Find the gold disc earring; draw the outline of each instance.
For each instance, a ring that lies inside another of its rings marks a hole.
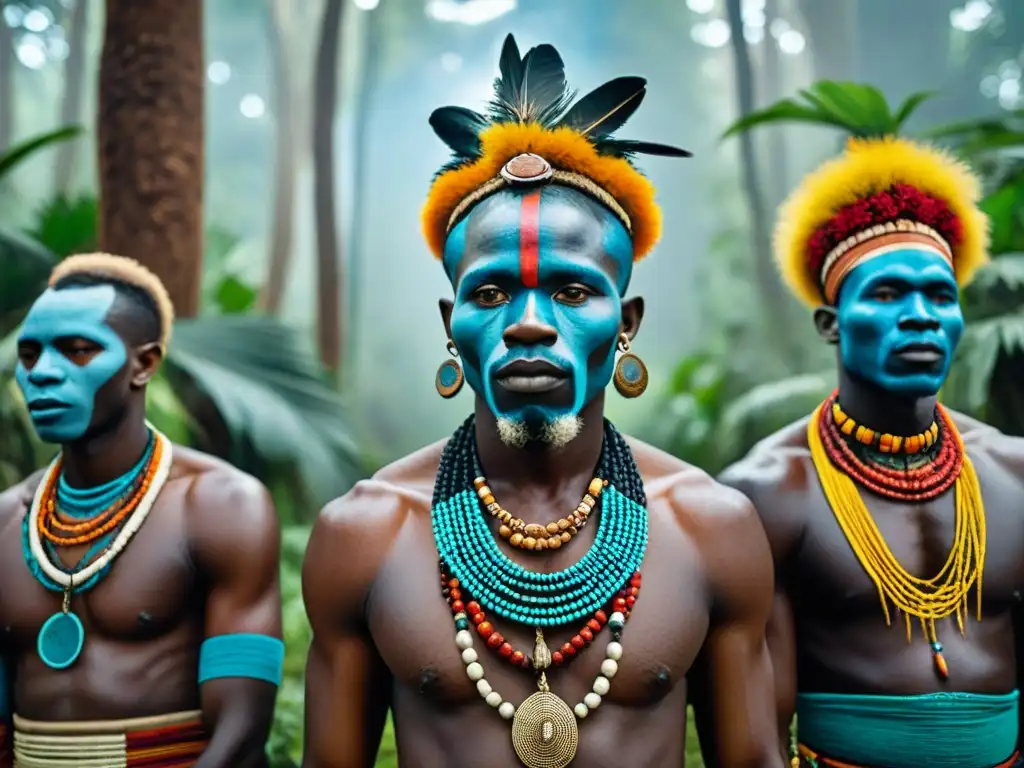
[[[445,360],[438,368],[435,379],[435,386],[439,394],[444,398],[448,399],[454,397],[462,388],[464,381],[464,376],[460,364],[455,360]],[[458,351],[453,340],[449,339],[446,346],[449,353],[454,358],[458,358]]]
[[[622,353],[616,364],[613,377],[614,385],[619,394],[626,398],[634,398],[643,394],[648,384],[648,372],[646,366],[639,357],[630,352],[630,341],[626,333],[621,333],[617,344],[618,350]]]

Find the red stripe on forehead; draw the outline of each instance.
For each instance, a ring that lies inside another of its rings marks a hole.
[[[539,276],[539,212],[541,192],[539,190],[523,195],[520,218],[520,267],[522,283],[525,287],[532,288],[538,286]]]

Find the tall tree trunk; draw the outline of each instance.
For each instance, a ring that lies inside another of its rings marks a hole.
[[[0,155],[10,147],[13,138],[15,101],[14,92],[14,76],[15,62],[13,46],[13,34],[11,28],[0,18]]]
[[[382,59],[381,55],[383,18],[380,8],[367,12],[361,69],[354,115],[355,124],[353,140],[354,156],[353,189],[357,191],[353,203],[350,239],[351,246],[348,255],[349,270],[346,315],[348,328],[356,327],[361,306],[361,292],[362,265],[366,252],[365,204],[367,192],[370,147],[369,141],[372,105]],[[347,346],[350,359],[356,359],[357,351],[355,347],[358,336],[354,334],[349,340]]]
[[[317,243],[317,341],[321,359],[329,370],[337,372],[342,358],[345,330],[342,326],[341,307],[342,286],[341,249],[336,224],[335,157],[333,135],[338,86],[338,65],[341,23],[344,0],[327,0],[321,26],[315,66],[313,132],[315,230]]]
[[[762,71],[761,92],[764,96],[763,106],[773,103],[789,95],[785,86],[785,81],[780,50],[776,40],[771,36],[769,29],[773,20],[780,17],[778,0],[766,0],[765,6],[766,32],[764,40],[764,65]],[[780,204],[789,191],[788,173],[788,151],[785,128],[779,126],[767,126],[765,133],[767,151],[767,168],[770,186],[770,207],[774,209]]]
[[[854,0],[839,0],[835,2],[823,2],[819,0],[799,0],[799,9],[806,25],[808,42],[815,80],[859,80],[857,53],[857,15]],[[879,19],[878,24],[885,23]]]
[[[773,265],[769,220],[767,214],[752,136],[748,131],[738,135],[744,192],[747,199],[751,228],[755,277],[765,317],[784,324],[788,313],[788,302]],[[739,116],[747,115],[755,109],[754,81],[749,52],[743,33],[741,0],[725,0],[731,32],[731,43],[734,55],[736,88]],[[799,352],[790,339],[790,335],[784,327],[773,336],[780,342],[783,360],[792,370],[800,357]]]
[[[294,95],[294,76],[289,54],[286,14],[291,12],[284,0],[270,0],[269,48],[273,83],[273,112],[276,130],[275,143],[275,168],[273,214],[270,246],[268,278],[263,290],[262,303],[267,312],[274,315],[279,314],[292,261],[295,197],[297,169],[295,100]]]
[[[193,317],[198,312],[203,250],[204,112],[203,17],[201,0],[106,0],[106,23],[99,75],[98,136],[100,203],[99,245],[106,251],[134,257],[157,274],[167,286],[179,317]]]
[[[65,61],[64,74],[64,90],[60,109],[59,124],[63,126],[77,124],[81,116],[86,53],[86,34],[88,23],[88,8],[90,0],[77,0],[72,13],[67,41],[69,46],[69,55]],[[58,147],[55,165],[54,188],[56,196],[69,197],[74,176],[77,142],[64,142]]]

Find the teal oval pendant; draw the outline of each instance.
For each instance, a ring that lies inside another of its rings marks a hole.
[[[84,628],[82,622],[73,612],[60,612],[50,616],[40,629],[37,642],[37,650],[42,661],[50,668],[59,670],[69,668],[80,655],[84,645]]]

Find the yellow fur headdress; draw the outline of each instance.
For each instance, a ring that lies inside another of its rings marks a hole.
[[[500,71],[486,117],[466,108],[450,106],[436,109],[429,120],[435,132],[452,150],[455,158],[435,177],[422,212],[423,233],[434,255],[441,259],[448,233],[476,203],[505,187],[557,183],[576,188],[602,203],[616,215],[632,236],[635,261],[648,254],[660,237],[661,213],[654,200],[654,186],[629,162],[634,153],[688,158],[690,152],[667,145],[613,138],[611,134],[620,128],[638,108],[646,93],[646,80],[638,77],[619,77],[597,88],[570,107],[576,93],[568,91],[561,57],[551,45],[539,45],[521,57],[513,35],[506,37],[500,60]]]
[[[801,300],[813,306],[834,303],[843,278],[856,266],[873,257],[910,244],[933,252],[950,262],[959,284],[965,286],[988,257],[988,219],[978,207],[981,192],[978,180],[965,165],[943,151],[903,139],[890,137],[875,139],[851,139],[845,154],[822,165],[807,177],[782,206],[774,238],[776,260],[786,283]]]
[[[132,286],[144,292],[151,298],[158,312],[160,324],[160,345],[166,351],[169,342],[174,318],[173,304],[163,283],[154,273],[134,260],[126,257],[103,253],[91,253],[71,256],[60,262],[52,271],[49,280],[50,287],[71,276],[80,275],[112,279]]]

